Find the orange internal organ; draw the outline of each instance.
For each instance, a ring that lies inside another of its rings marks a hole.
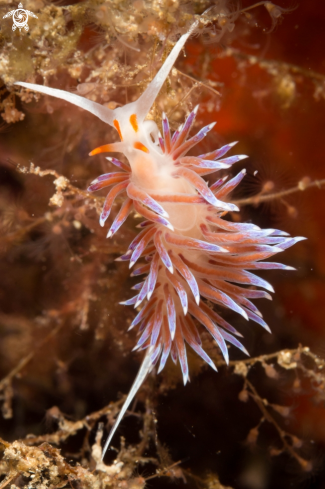
[[[136,114],[132,114],[129,119],[132,126],[135,132],[138,132],[138,127],[137,118]]]
[[[144,152],[149,153],[149,151],[147,147],[145,146],[140,142],[135,142],[134,144],[134,148],[140,150]]]
[[[106,144],[91,151],[89,154],[91,156],[105,152],[110,152],[114,151],[113,145],[109,144]]]
[[[120,127],[118,120],[114,119],[113,124],[116,129],[117,130],[120,137],[121,141],[123,141],[123,139]]]

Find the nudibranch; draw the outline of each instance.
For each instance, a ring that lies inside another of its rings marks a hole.
[[[240,210],[227,199],[229,194],[245,176],[244,169],[231,179],[219,178],[209,187],[203,176],[228,168],[246,155],[225,156],[236,143],[231,143],[210,152],[196,156],[186,156],[189,151],[202,140],[213,127],[213,123],[203,128],[194,136],[189,136],[197,111],[197,107],[191,112],[182,126],[171,135],[167,116],[162,114],[162,135],[155,122],[146,118],[160,90],[186,41],[195,28],[195,23],[190,30],[180,37],[162,66],[141,96],[135,101],[113,110],[75,94],[39,85],[20,82],[17,85],[65,100],[86,110],[116,129],[121,140],[92,150],[91,155],[107,152],[122,153],[126,159],[106,158],[120,170],[102,175],[92,182],[88,190],[93,192],[110,186],[100,217],[100,225],[104,226],[117,195],[125,194],[125,200],[109,229],[107,237],[113,236],[133,210],[145,218],[139,226],[141,230],[120,260],[130,262],[130,268],[142,257],[146,262],[133,271],[133,276],[144,275],[144,280],[135,286],[136,295],[123,303],[140,309],[129,328],[138,327],[139,338],[135,350],[147,350],[141,368],[105,445],[103,455],[107,449],[117,427],[131,401],[147,375],[159,361],[158,374],[164,367],[170,354],[175,364],[179,358],[184,384],[189,380],[186,344],[216,371],[215,365],[202,347],[200,328],[205,328],[216,342],[226,362],[228,358],[227,341],[247,354],[245,348],[237,338],[242,335],[216,311],[211,307],[211,303],[233,310],[247,320],[254,321],[269,331],[268,327],[251,299],[266,298],[271,299],[269,292],[274,292],[271,285],[251,271],[269,269],[292,270],[293,268],[278,263],[262,261],[286,249],[304,238],[300,237],[292,238],[285,232],[274,229],[262,229],[251,223],[235,223],[223,218],[227,212]]]

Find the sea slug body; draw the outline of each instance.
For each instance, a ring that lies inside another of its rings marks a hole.
[[[104,227],[117,195],[125,195],[125,200],[108,231],[107,237],[113,237],[133,210],[145,218],[139,226],[141,230],[120,260],[129,262],[131,269],[142,257],[146,262],[133,270],[132,276],[144,276],[144,280],[135,286],[136,295],[122,304],[140,308],[129,329],[138,328],[139,338],[134,350],[147,350],[139,373],[106,444],[104,453],[126,409],[149,371],[157,364],[159,373],[164,367],[169,355],[175,363],[179,360],[185,385],[189,379],[186,344],[216,371],[215,365],[202,347],[199,330],[202,326],[209,332],[219,347],[226,362],[228,362],[227,341],[247,354],[246,349],[238,339],[242,335],[204,300],[233,310],[247,320],[253,320],[269,331],[268,327],[252,299],[271,298],[272,286],[252,272],[267,269],[293,270],[279,263],[262,261],[286,249],[304,238],[290,238],[287,233],[274,229],[262,229],[251,223],[235,223],[222,219],[228,211],[238,211],[237,207],[228,201],[228,196],[244,177],[245,169],[231,179],[219,178],[209,187],[203,177],[231,166],[246,157],[245,155],[228,156],[235,143],[231,143],[211,152],[197,156],[187,156],[188,152],[200,142],[213,127],[214,122],[203,128],[194,136],[189,135],[197,113],[197,106],[189,115],[182,126],[171,135],[167,115],[162,115],[162,135],[154,122],[145,119],[180,51],[196,25],[181,37],[155,77],[138,100],[113,110],[74,94],[42,86],[19,82],[18,85],[66,100],[89,111],[116,129],[121,141],[103,146],[92,151],[91,155],[107,152],[123,153],[127,162],[108,157],[109,161],[118,167],[119,171],[102,175],[92,182],[88,190],[94,191],[110,187],[100,217],[100,225]]]

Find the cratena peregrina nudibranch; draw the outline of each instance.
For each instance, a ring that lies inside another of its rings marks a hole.
[[[133,276],[146,276],[136,287],[136,295],[123,303],[140,309],[129,329],[138,328],[139,337],[135,350],[147,350],[141,368],[105,445],[104,454],[118,425],[131,401],[148,373],[159,362],[158,373],[163,369],[170,354],[175,364],[179,360],[185,385],[189,378],[186,344],[216,371],[215,365],[202,347],[199,327],[205,327],[219,347],[226,362],[228,358],[227,341],[247,354],[245,347],[237,339],[242,335],[218,313],[206,304],[205,300],[233,310],[247,320],[251,319],[269,331],[252,299],[271,298],[268,292],[273,292],[272,286],[251,271],[270,269],[292,270],[292,268],[278,263],[262,261],[284,250],[304,238],[290,238],[287,233],[273,229],[261,229],[254,224],[229,222],[222,217],[229,211],[239,211],[235,205],[226,201],[229,194],[240,182],[245,174],[244,170],[228,181],[222,177],[209,187],[203,176],[225,169],[247,156],[225,156],[236,143],[231,143],[211,152],[197,156],[186,156],[189,150],[199,143],[213,127],[214,123],[203,128],[194,136],[188,137],[197,112],[197,107],[191,112],[182,126],[171,135],[167,117],[163,114],[161,135],[155,122],[145,119],[185,42],[196,26],[195,23],[190,30],[179,39],[161,68],[138,100],[113,110],[72,93],[39,85],[19,82],[18,85],[68,101],[92,113],[116,129],[121,141],[103,146],[92,151],[91,155],[106,152],[118,152],[125,156],[127,163],[114,158],[106,158],[121,170],[99,176],[89,187],[89,192],[110,187],[100,218],[100,225],[104,226],[117,196],[123,193],[126,199],[109,229],[107,237],[114,236],[133,209],[145,219],[140,225],[141,230],[120,260],[130,262],[130,269],[141,257],[147,262],[133,271]]]

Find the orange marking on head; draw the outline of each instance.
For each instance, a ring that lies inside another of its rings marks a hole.
[[[123,139],[120,127],[118,120],[114,119],[113,124],[116,129],[117,130],[120,137],[121,141],[123,141]]]
[[[92,156],[100,153],[107,152],[113,152],[112,145],[108,144],[106,145],[104,145],[93,150],[89,153],[89,156]]]
[[[147,147],[145,146],[140,142],[135,142],[134,144],[134,148],[140,150],[144,152],[149,153],[149,151]]]
[[[129,119],[132,126],[135,132],[138,132],[138,125],[137,118],[136,114],[132,114]]]

